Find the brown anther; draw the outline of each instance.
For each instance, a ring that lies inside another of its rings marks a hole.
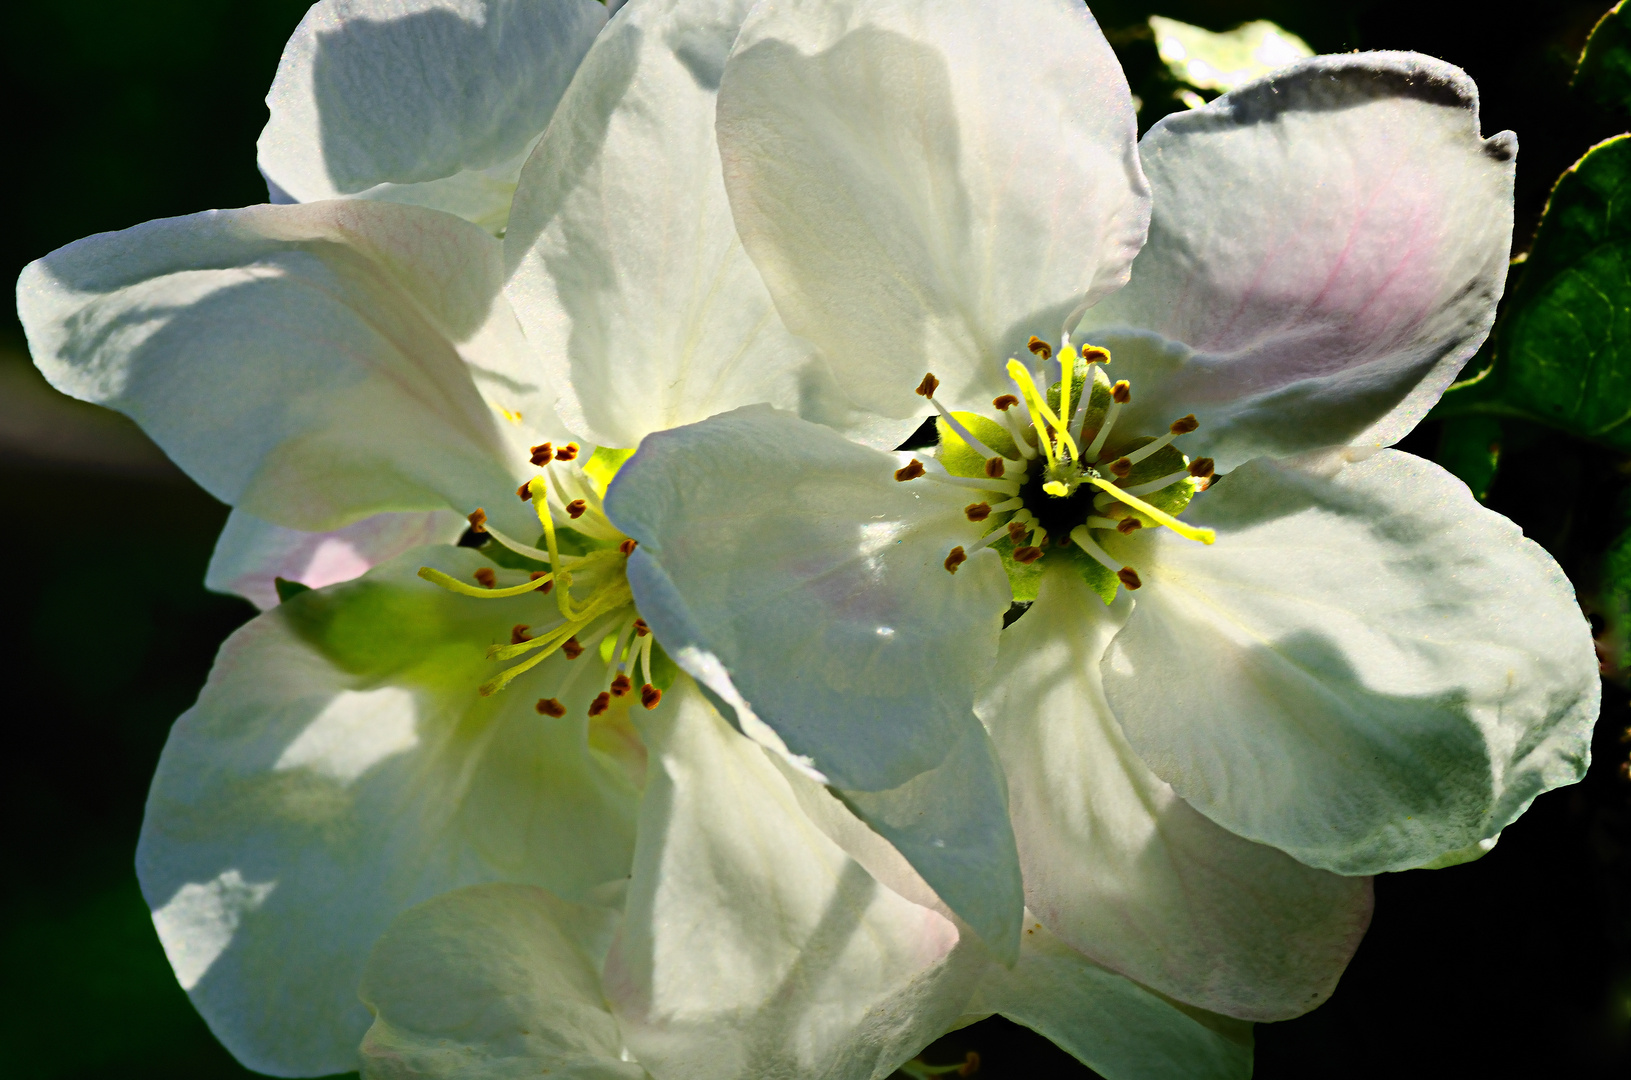
[[[981,1064],[980,1055],[975,1051],[971,1050],[966,1053],[965,1061],[957,1070],[957,1074],[961,1077],[968,1077],[978,1072]]]
[[[571,519],[575,520],[579,518],[586,512],[587,506],[586,501],[581,499],[570,501],[565,508],[568,515]]]
[[[1124,478],[1130,473],[1132,466],[1132,462],[1126,457],[1115,459],[1108,467],[1110,472],[1119,478]]]
[[[477,509],[468,515],[467,519],[472,531],[479,534],[483,534],[487,532],[485,525],[487,518],[484,509],[478,507]]]
[[[1013,558],[1016,562],[1027,565],[1040,559],[1044,553],[1042,548],[1035,546],[1028,545],[1014,549]]]
[[[485,588],[494,588],[496,584],[496,576],[494,570],[489,567],[481,567],[476,570],[473,575],[476,581]]]
[[[631,538],[622,541],[618,546],[618,550],[626,556],[631,554],[637,546],[637,541]]]
[[[1005,394],[993,399],[992,403],[994,408],[1000,411],[1006,411],[1011,408],[1020,404],[1020,400],[1017,396],[1010,394]]]
[[[553,458],[555,454],[554,448],[549,441],[539,445],[531,447],[531,454],[530,461],[532,465],[540,467],[547,465]]]
[[[515,624],[512,628],[510,643],[514,646],[525,642],[531,640],[531,636],[528,632],[531,628],[526,624]]]
[[[1169,430],[1173,435],[1183,435],[1195,431],[1199,425],[1198,421],[1192,413],[1170,423]]]
[[[1081,350],[1081,355],[1084,362],[1089,364],[1094,363],[1109,364],[1111,360],[1111,355],[1108,349],[1098,346],[1084,345]]]
[[[955,574],[960,565],[966,561],[968,557],[963,546],[954,546],[948,554],[943,563],[944,568],[950,573]]]
[[[894,476],[897,481],[904,482],[923,476],[926,470],[921,461],[914,458],[909,464],[895,471]]]
[[[648,710],[654,709],[662,699],[662,691],[651,684],[647,683],[640,688],[640,696],[641,704]]]
[[[632,689],[632,682],[626,673],[619,673],[612,681],[609,688],[612,697],[622,697],[628,694]]]
[[[550,698],[541,698],[534,707],[539,714],[553,718],[559,718],[565,716],[567,709],[558,699]]]
[[[918,386],[915,391],[917,395],[932,399],[936,390],[939,385],[939,380],[931,373],[926,373],[924,377]]]
[[[1117,531],[1124,535],[1129,534],[1141,528],[1142,524],[1140,520],[1135,517],[1130,516],[1123,519],[1117,526]]]
[[[547,581],[537,590],[540,595],[546,595],[552,590],[554,583],[552,577],[551,580]],[[543,571],[533,571],[529,576],[529,580],[535,581],[548,575]]]
[[[530,501],[532,496],[530,481],[519,486],[516,491],[518,498],[523,501]]]
[[[1020,522],[1010,522],[1007,526],[1007,531],[1010,539],[1016,544],[1025,537],[1030,530],[1027,524]]]
[[[633,624],[634,631],[637,637],[644,637],[650,635],[650,628],[643,618],[636,618]]]
[[[604,691],[598,694],[588,707],[588,714],[590,718],[597,717],[608,710],[610,703],[610,694]]]
[[[568,443],[559,448],[555,452],[555,459],[559,461],[565,462],[574,460],[578,456],[580,448],[576,443]]]
[[[576,659],[583,654],[585,648],[574,636],[567,639],[561,646],[561,651],[567,660],[571,661]]]
[[[1111,396],[1114,402],[1118,404],[1125,405],[1130,402],[1130,383],[1125,380],[1119,380],[1111,387]]]
[[[1068,547],[1073,543],[1068,534],[1060,533],[1054,536],[1054,540],[1055,546],[1062,548]]]
[[[1214,475],[1214,459],[1203,457],[1196,459],[1189,464],[1188,471],[1191,476],[1199,478],[1209,478]]]
[[[1038,337],[1033,335],[1028,339],[1027,348],[1034,354],[1045,361],[1053,356],[1053,351],[1050,345]]]
[[[965,507],[964,512],[968,520],[972,522],[980,522],[986,520],[991,512],[990,504],[983,502],[976,502]]]
[[[1123,586],[1130,591],[1139,589],[1142,583],[1136,571],[1130,567],[1124,567],[1117,572],[1117,577]]]

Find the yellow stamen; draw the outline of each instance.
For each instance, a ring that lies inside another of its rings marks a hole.
[[[1010,360],[1007,365],[1007,372],[1021,390],[1051,467],[1058,465],[1058,458],[1054,451],[1050,431],[1055,433],[1061,444],[1066,447],[1073,461],[1080,460],[1079,449],[1061,420],[1047,405],[1028,370],[1017,360]]]
[[[1215,541],[1215,531],[1207,528],[1200,528],[1187,524],[1107,481],[1099,477],[1088,476],[1084,478],[1135,510],[1189,539],[1210,545]]]

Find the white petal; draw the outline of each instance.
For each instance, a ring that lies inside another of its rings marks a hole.
[[[287,44],[266,103],[271,115],[258,143],[260,168],[280,201],[309,202],[354,194],[450,211],[497,233],[502,232],[520,168],[607,16],[605,7],[594,0],[322,0],[310,9]]]
[[[1315,58],[1155,124],[1140,145],[1155,199],[1148,244],[1135,262],[1130,285],[1086,317],[1084,338],[1111,346],[1119,374],[1132,382],[1135,411],[1123,420],[1155,430],[1188,411],[1200,418],[1201,430],[1186,443],[1187,453],[1213,456],[1222,472],[1257,454],[1284,454],[1348,441],[1386,445],[1412,429],[1488,333],[1504,285],[1512,228],[1515,139],[1510,132],[1480,138],[1475,85],[1459,68],[1416,54],[1372,53]],[[1120,326],[1154,333],[1154,341],[1112,332]]]
[[[326,532],[382,511],[473,510],[531,516],[512,490],[527,468],[527,445],[560,432],[541,375],[499,291],[502,269],[498,242],[451,215],[391,204],[341,201],[298,206],[256,207],[163,220],[79,241],[27,266],[18,283],[18,304],[36,363],[60,391],[126,412],[213,496],[285,527]]]
[[[248,1067],[281,1075],[319,1075],[354,1068],[356,1045],[369,1021],[355,994],[367,951],[397,912],[449,888],[498,879],[538,884],[576,901],[626,877],[632,856],[638,748],[618,759],[589,747],[585,708],[597,688],[587,656],[573,665],[558,654],[493,697],[478,697],[475,688],[497,670],[484,656],[489,643],[506,641],[515,622],[542,623],[547,601],[529,597],[490,601],[451,595],[413,576],[423,560],[466,580],[485,560],[467,549],[423,548],[347,584],[301,594],[244,627],[225,644],[197,705],[176,722],[155,775],[138,852],[138,873],[168,956],[214,1033]],[[537,714],[535,700],[558,696],[569,708],[557,721]]]
[[[572,429],[606,446],[636,447],[643,435],[758,401],[791,408],[799,401],[799,369],[807,364],[811,347],[787,333],[735,232],[725,194],[714,131],[715,94],[721,66],[750,0],[640,0],[619,13],[590,53],[522,177],[505,246],[513,277],[508,291],[519,317],[564,394],[559,408]]]
[[[1072,570],[1047,573],[1033,607],[1003,633],[996,672],[978,707],[996,742],[1009,784],[1010,804],[1025,880],[1027,906],[1052,932],[1096,961],[1195,1006],[1252,1020],[1281,1020],[1307,1011],[1327,999],[1369,923],[1371,882],[1308,868],[1276,849],[1238,838],[1197,813],[1154,776],[1128,745],[1104,699],[1098,663],[1130,606],[1124,599],[1109,610]]]
[[[1510,522],[1479,505],[1461,483],[1434,465],[1400,452],[1384,451],[1350,464],[1325,460],[1323,471],[1260,459],[1238,469],[1194,502],[1185,519],[1218,530],[1215,546],[1195,545],[1161,529],[1116,549],[1144,577],[1134,611],[1102,662],[1106,695],[1133,748],[1184,800],[1232,832],[1280,848],[1310,865],[1354,875],[1415,867],[1494,836],[1544,790],[1577,781],[1585,772],[1600,693],[1591,632],[1559,567]]]
[[[544,890],[524,885],[497,884],[466,887],[430,900],[399,915],[371,952],[359,995],[376,1017],[361,1046],[363,1076],[369,1080],[404,1080],[427,1077],[467,1080],[502,1080],[547,1074],[567,1080],[640,1080],[648,1075],[638,1064],[625,1060],[618,1026],[604,1000],[598,969],[616,919],[611,909],[570,904]]]
[[[1070,0],[1019,0],[999,5],[910,0],[789,0],[761,4],[745,24],[721,84],[718,124],[726,181],[739,230],[790,328],[820,346],[845,392],[860,407],[898,418],[922,411],[912,391],[927,369],[943,378],[947,400],[960,405],[1006,390],[1002,364],[1035,333],[1054,341],[1068,313],[1120,286],[1144,237],[1150,207],[1135,148],[1135,114],[1122,70],[1089,12]]]
[[[1179,1006],[1090,961],[1051,935],[1038,923],[1029,923],[1019,963],[1009,970],[994,964],[987,969],[969,1011],[997,1012],[1040,1033],[1091,1067],[1106,1080],[1144,1080],[1155,1077],[1182,1080],[1244,1080],[1252,1073],[1252,1042],[1250,1025]]]
[[[311,532],[288,529],[264,521],[242,510],[233,510],[215,547],[204,584],[211,590],[243,596],[264,611],[279,605],[274,579],[279,578],[317,588],[357,578],[373,566],[416,547],[456,541],[467,526],[464,518],[449,511],[375,515],[339,530]]]
[[[606,985],[633,1055],[664,1080],[754,1080],[771,1077],[881,1078],[952,1025],[969,993],[971,974],[985,963],[983,949],[961,949],[953,923],[883,887],[807,819],[785,780],[759,746],[730,729],[686,679],[674,687],[679,709],[642,726],[652,755],[624,924],[607,964]]]
[[[754,716],[775,732],[793,757],[808,759],[871,825],[893,841],[945,900],[1001,953],[1017,945],[1020,889],[999,768],[972,708],[975,685],[989,667],[1010,591],[995,553],[980,551],[953,575],[942,564],[951,548],[978,538],[962,509],[980,493],[923,479],[898,484],[891,476],[901,460],[848,442],[829,430],[759,406],[648,437],[614,482],[605,503],[611,520],[640,543],[627,567],[639,609],[673,656],[713,691],[714,699],[750,735]]]

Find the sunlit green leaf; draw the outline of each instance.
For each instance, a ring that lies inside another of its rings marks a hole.
[[[1604,104],[1631,110],[1631,15],[1624,11],[1624,0],[1620,1],[1602,17],[1593,30],[1580,59],[1574,81],[1576,88],[1595,97]]]
[[[1313,50],[1297,36],[1266,20],[1250,22],[1223,34],[1153,14],[1149,19],[1160,56],[1176,79],[1199,89],[1226,91],[1266,74],[1275,69],[1313,55]]]

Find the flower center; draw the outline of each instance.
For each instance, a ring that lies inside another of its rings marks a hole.
[[[1160,436],[1137,435],[1116,427],[1120,413],[1132,400],[1128,381],[1111,381],[1102,370],[1112,359],[1107,349],[1086,345],[1079,353],[1065,338],[1058,355],[1059,381],[1042,390],[1036,372],[1016,358],[1006,366],[1015,391],[992,400],[992,415],[948,410],[935,396],[940,381],[928,373],[916,390],[938,410],[940,446],[933,468],[916,458],[894,475],[899,482],[923,478],[970,488],[987,497],[964,508],[969,521],[990,523],[982,538],[969,548],[954,547],[944,563],[952,574],[973,552],[990,545],[1001,554],[1018,599],[1032,599],[1044,558],[1073,561],[1108,604],[1119,588],[1141,588],[1139,573],[1104,550],[1105,540],[1147,527],[1165,527],[1200,543],[1212,544],[1215,532],[1185,524],[1177,517],[1214,474],[1211,459],[1188,459],[1172,443],[1199,426],[1192,414],[1176,420]],[[1028,347],[1046,371],[1055,354],[1047,343],[1033,336]]]
[[[482,696],[491,695],[559,651],[569,662],[595,650],[603,666],[602,689],[588,706],[588,716],[597,717],[609,710],[613,699],[630,695],[640,676],[639,700],[646,709],[655,708],[676,672],[635,607],[626,576],[626,560],[637,544],[616,528],[606,516],[600,499],[606,485],[632,451],[601,449],[580,466],[578,445],[570,443],[558,448],[546,443],[532,448],[530,462],[544,471],[519,487],[516,495],[534,506],[542,531],[537,544],[527,544],[497,530],[480,507],[469,515],[470,529],[460,544],[480,549],[498,568],[483,567],[474,572],[475,586],[430,567],[421,567],[418,576],[456,594],[529,605],[515,613],[532,621],[512,625],[509,644],[489,647],[488,659],[504,661],[526,658],[504,669],[477,689]],[[539,699],[536,711],[551,718],[566,715],[558,696]],[[555,692],[564,695],[591,664],[573,672]],[[499,573],[524,578],[511,585],[500,585]]]

